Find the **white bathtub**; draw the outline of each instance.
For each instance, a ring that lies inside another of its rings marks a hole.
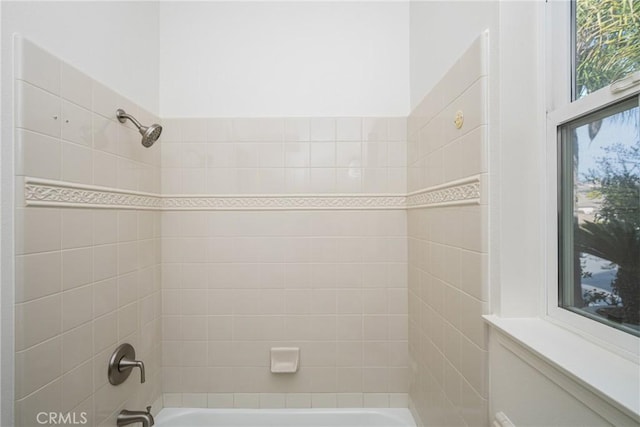
[[[201,409],[179,408],[163,408],[155,419],[157,427],[228,427],[363,427],[415,427],[416,425],[408,409],[283,409]]]

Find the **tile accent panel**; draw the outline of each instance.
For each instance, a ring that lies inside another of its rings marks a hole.
[[[33,197],[46,197],[25,181],[25,176],[64,183],[61,188],[51,191],[76,192],[86,186],[106,186],[126,196],[136,192],[160,193],[160,148],[144,149],[139,134],[131,126],[118,123],[115,114],[116,108],[124,108],[145,123],[156,122],[160,119],[28,41],[17,38],[15,49],[15,169],[16,173],[15,288],[15,390],[16,426],[38,426],[38,412],[74,413],[78,421],[84,411],[88,426],[115,425],[115,417],[121,408],[137,409],[153,403],[161,394],[161,371],[160,212],[143,210],[137,205],[127,210],[118,209],[100,210],[90,203],[79,209],[60,204],[54,207],[33,207],[24,201]],[[138,373],[134,372],[125,384],[115,387],[108,383],[106,372],[110,353],[122,342],[131,342],[146,366],[146,384],[140,384]]]
[[[488,208],[486,198],[488,170],[487,160],[487,34],[482,34],[411,114],[408,120],[408,177],[410,206],[418,200],[426,200],[432,203],[408,210],[409,319],[410,385],[410,407],[420,426],[456,425],[488,426],[487,363],[487,333],[481,315],[488,312],[487,257]],[[438,202],[453,197],[472,203],[460,205],[453,203],[441,206]],[[464,125],[459,129],[453,124],[457,111],[463,111]],[[423,188],[435,189],[424,193]]]

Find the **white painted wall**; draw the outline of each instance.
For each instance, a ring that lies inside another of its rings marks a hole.
[[[498,80],[493,82],[495,89],[493,123],[495,138],[491,144],[490,161],[493,167],[492,190],[495,196],[492,201],[491,236],[493,241],[492,278],[492,298],[493,312],[504,317],[535,317],[543,314],[541,307],[544,302],[545,264],[544,247],[555,243],[540,238],[543,233],[546,196],[545,179],[546,175],[545,150],[546,131],[544,45],[545,3],[540,1],[523,1],[519,2],[499,2],[500,21],[495,49],[498,57]]]
[[[409,107],[409,2],[162,2],[160,8],[160,112],[163,117],[219,116],[407,116]]]
[[[484,29],[490,29],[492,38],[497,31],[499,1],[410,1],[410,89],[411,109],[413,109],[446,73],[460,56],[478,36]]]
[[[491,329],[489,337],[491,360],[489,372],[491,386],[491,417],[498,412],[504,412],[512,423],[517,426],[632,426],[638,424],[632,418],[604,400],[598,397],[594,393],[520,345],[495,329]]]
[[[4,237],[3,220],[3,187],[4,183],[2,174],[3,172],[2,163],[3,161],[2,150],[0,150],[0,236]],[[3,339],[0,337],[0,391],[5,390],[5,377],[4,372],[6,369],[4,364],[5,362],[3,355]],[[0,424],[5,424],[12,419],[6,417],[6,412],[3,408],[9,401],[5,398],[0,398]],[[0,298],[2,295],[2,290],[5,286],[5,282],[3,278],[3,270],[2,266],[4,262],[2,246],[0,244]],[[3,325],[4,323],[2,319],[3,313],[3,304],[0,303],[0,336],[3,332]],[[0,35],[2,32],[2,9],[0,6]],[[0,100],[2,97],[3,89],[2,80],[0,77]],[[2,76],[3,66],[1,58],[0,59],[0,76]],[[0,101],[0,117],[2,117],[2,104]]]
[[[11,34],[17,32],[89,75],[154,113],[158,113],[158,24],[159,2],[106,2],[50,1],[42,2],[20,1],[2,1],[2,36],[3,62],[8,65],[11,53]],[[5,71],[4,82],[8,81]]]

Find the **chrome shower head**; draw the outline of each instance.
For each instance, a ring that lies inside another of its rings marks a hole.
[[[147,127],[142,125],[132,116],[128,114],[122,109],[118,109],[116,112],[116,116],[121,123],[124,123],[128,119],[138,128],[139,132],[142,136],[142,145],[148,148],[152,146],[157,140],[160,136],[162,132],[162,126],[158,124],[153,124]]]
[[[140,132],[142,135],[142,142],[143,146],[148,147],[152,146],[156,142],[160,136],[162,132],[162,126],[158,124],[153,124],[148,127],[143,126],[140,128]]]

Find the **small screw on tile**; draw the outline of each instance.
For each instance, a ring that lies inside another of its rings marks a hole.
[[[53,117],[54,120],[57,120],[58,118],[57,114],[56,116],[55,114]]]
[[[66,121],[65,119],[65,123],[69,123],[69,122],[68,118]]]

